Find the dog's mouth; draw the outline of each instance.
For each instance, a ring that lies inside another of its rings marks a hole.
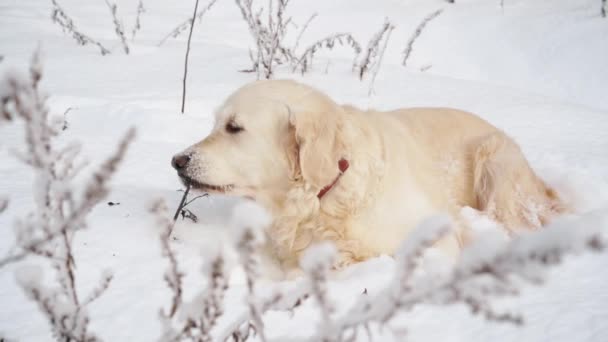
[[[228,193],[234,189],[234,184],[222,185],[217,185],[200,182],[185,175],[177,173],[181,180],[186,186],[190,185],[193,189],[200,190],[206,192],[222,193],[223,194]]]

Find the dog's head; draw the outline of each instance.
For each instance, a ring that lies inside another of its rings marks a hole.
[[[173,157],[172,164],[183,181],[203,191],[250,197],[264,201],[271,200],[288,190],[296,182],[301,181],[309,185],[312,191],[318,191],[332,182],[338,173],[338,161],[347,154],[344,132],[346,114],[341,107],[319,91],[294,81],[275,80],[254,82],[244,86],[231,95],[216,112],[216,121],[212,132],[205,139]]]

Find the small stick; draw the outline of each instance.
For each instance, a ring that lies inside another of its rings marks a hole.
[[[209,194],[207,193],[205,193],[202,195],[197,196],[190,200],[186,202],[183,206],[184,207],[188,206],[191,203],[195,201],[195,200],[200,198],[209,196]]]
[[[189,183],[188,182],[187,187],[182,198],[175,214],[173,218],[174,222],[176,221],[179,216],[179,214],[186,204],[186,200],[189,192],[191,188],[191,184]]]

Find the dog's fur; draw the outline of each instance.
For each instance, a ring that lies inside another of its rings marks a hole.
[[[398,245],[421,220],[433,214],[447,213],[452,217],[455,228],[453,234],[439,241],[436,246],[454,256],[468,239],[466,222],[460,216],[461,207],[469,206],[499,222],[509,232],[540,227],[564,209],[555,191],[550,188],[533,172],[517,144],[501,131],[475,115],[460,110],[444,108],[409,108],[385,112],[360,110],[352,106],[337,104],[321,92],[304,84],[286,80],[256,81],[244,86],[231,95],[217,111],[215,127],[208,137],[176,156],[190,158],[178,171],[182,179],[205,191],[221,192],[254,199],[270,211],[275,220],[268,234],[272,251],[286,268],[296,267],[300,253],[313,242],[329,239],[336,244],[339,254],[338,267],[381,254],[392,254]],[[341,175],[338,166],[340,159],[348,160],[349,168]],[[336,184],[320,199],[317,193],[337,180]]]

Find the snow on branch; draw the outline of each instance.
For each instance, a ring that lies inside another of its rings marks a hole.
[[[495,311],[490,302],[496,298],[518,295],[523,283],[540,284],[545,280],[545,270],[560,263],[566,255],[590,251],[604,250],[607,242],[601,226],[596,219],[572,226],[571,222],[557,223],[547,229],[517,237],[507,243],[503,241],[503,236],[491,235],[482,238],[464,251],[461,258],[451,271],[443,275],[420,273],[418,269],[420,255],[437,239],[449,232],[448,223],[445,219],[434,219],[427,221],[417,228],[411,238],[405,241],[397,255],[397,272],[393,282],[373,298],[363,297],[345,314],[336,320],[335,328],[339,341],[349,336],[356,336],[357,332],[373,323],[384,327],[400,313],[409,312],[416,306],[423,304],[434,305],[449,305],[459,303],[468,306],[472,313],[480,315],[488,320],[511,323],[517,325],[524,324],[522,315]]]
[[[218,320],[225,313],[223,304],[224,294],[228,287],[224,258],[223,254],[208,255],[203,271],[208,282],[207,287],[201,291],[190,301],[183,301],[183,278],[185,274],[179,269],[176,253],[171,245],[171,234],[175,220],[171,220],[166,205],[163,201],[156,201],[149,210],[157,217],[157,223],[162,229],[160,236],[162,254],[169,261],[169,266],[165,274],[164,279],[173,294],[169,311],[161,310],[160,315],[163,331],[159,341],[181,341],[185,340],[200,341],[212,341],[212,331]]]
[[[426,16],[422,21],[417,27],[415,31],[409,39],[407,43],[406,47],[403,53],[404,57],[403,58],[402,65],[405,66],[407,65],[407,61],[409,58],[413,50],[413,46],[416,40],[417,40],[428,23],[440,15],[443,11],[443,9],[440,9]]]
[[[80,45],[86,45],[91,44],[95,45],[100,49],[100,53],[103,55],[109,54],[111,52],[98,41],[81,32],[76,26],[71,18],[58,3],[57,0],[52,0],[52,21],[62,27],[63,31],[69,33],[76,41]]]
[[[0,260],[0,267],[34,256],[42,257],[55,271],[55,283],[43,279],[43,270],[38,266],[24,266],[17,269],[17,281],[28,297],[38,304],[39,309],[46,317],[56,338],[63,341],[95,341],[99,339],[88,330],[89,318],[86,307],[100,297],[110,285],[112,274],[108,271],[103,273],[97,286],[82,300],[77,289],[76,264],[72,242],[76,233],[86,227],[86,218],[91,209],[107,196],[109,189],[109,182],[126,153],[128,147],[134,137],[134,130],[130,130],[120,142],[117,149],[89,178],[81,189],[74,180],[81,170],[83,164],[77,162],[79,145],[68,145],[62,148],[55,147],[54,139],[61,131],[61,123],[50,118],[45,96],[38,87],[43,73],[39,52],[32,57],[29,75],[10,73],[4,76],[0,84],[3,118],[20,119],[25,123],[26,151],[21,152],[20,159],[34,170],[33,207],[30,213],[15,223],[16,245],[12,252]]]

